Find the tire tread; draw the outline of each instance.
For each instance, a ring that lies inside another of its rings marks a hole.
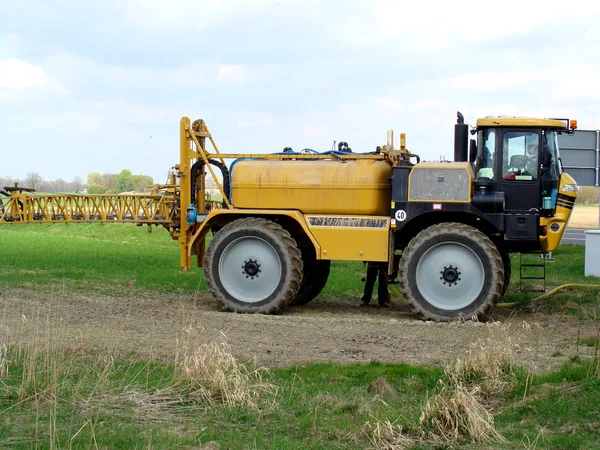
[[[416,235],[409,243],[403,252],[399,269],[399,286],[406,302],[414,313],[423,319],[437,321],[451,321],[461,318],[461,316],[444,316],[428,310],[416,300],[416,293],[409,282],[408,266],[416,250],[433,238],[442,234],[451,233],[474,239],[481,243],[485,251],[490,258],[493,268],[491,288],[489,294],[485,300],[467,319],[473,317],[484,318],[503,295],[504,277],[504,265],[501,254],[491,240],[483,233],[477,229],[462,223],[446,222],[428,227]]]
[[[223,310],[242,313],[277,314],[284,310],[292,301],[299,289],[302,279],[302,260],[300,251],[295,241],[291,236],[289,232],[276,223],[267,219],[255,217],[250,217],[236,220],[225,225],[214,237],[205,254],[204,274],[208,289],[215,300]],[[241,306],[230,302],[216,285],[212,272],[212,263],[218,242],[224,239],[231,234],[244,229],[259,229],[266,232],[280,242],[286,250],[280,257],[288,258],[287,271],[284,278],[288,280],[286,289],[268,304],[258,307],[254,305]]]

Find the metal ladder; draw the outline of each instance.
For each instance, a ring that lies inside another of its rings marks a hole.
[[[520,271],[520,292],[544,292],[547,290],[546,285],[546,260],[552,260],[551,252],[550,254],[543,253],[526,253],[526,255],[539,255],[540,262],[530,262],[530,260],[526,258],[526,263],[523,262],[523,253],[519,253]],[[529,286],[524,285],[523,280],[542,280],[541,288],[539,285]]]

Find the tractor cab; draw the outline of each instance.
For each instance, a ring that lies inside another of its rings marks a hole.
[[[557,205],[564,205],[564,199],[560,196],[561,181],[568,186],[575,183],[567,174],[563,174],[557,141],[557,134],[570,131],[566,121],[551,119],[539,119],[515,117],[490,117],[477,120],[477,141],[471,143],[470,160],[473,164],[475,178],[475,186],[484,185],[488,191],[502,194],[504,202],[504,236],[508,246],[515,251],[540,250],[540,245],[547,230],[541,228],[545,221],[540,219],[556,217]],[[576,127],[576,121],[571,121],[571,128]],[[545,251],[543,244],[541,250]]]

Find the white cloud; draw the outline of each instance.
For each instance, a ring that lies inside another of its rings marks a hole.
[[[302,132],[303,136],[309,138],[324,138],[331,135],[331,130],[327,126],[319,125],[310,125],[303,127]]]
[[[152,67],[140,67],[121,65],[103,64],[65,52],[60,52],[47,58],[46,63],[49,72],[66,83],[103,84],[111,84],[122,87],[130,84],[138,87],[146,85],[158,87],[163,89],[167,86],[189,86],[193,89],[210,87],[216,84],[231,85],[244,85],[268,81],[280,73],[279,67],[270,64],[253,66],[249,65],[230,65],[208,60],[196,62],[192,64],[156,68]]]
[[[395,98],[385,97],[379,97],[374,100],[374,103],[379,106],[385,111],[391,113],[396,113],[402,111],[404,108],[403,104]]]
[[[16,35],[12,34],[7,35],[0,35],[0,60],[7,58],[12,58],[16,56],[19,45],[19,41]]]
[[[241,18],[249,19],[270,10],[279,9],[297,5],[305,5],[309,0],[255,0],[251,1],[243,0],[180,0],[167,2],[163,0],[130,0],[125,3],[125,14],[126,20],[142,28],[151,29],[157,29],[204,30],[219,26],[226,22]]]
[[[238,121],[236,125],[240,128],[252,128],[257,127],[270,126],[274,124],[274,120],[270,117],[265,117],[265,118],[253,120],[246,120]]]
[[[600,70],[596,65],[578,64],[566,64],[562,66],[540,69],[498,72],[490,71],[474,73],[468,73],[455,77],[438,80],[437,82],[452,89],[472,90],[482,92],[494,92],[503,91],[508,92],[527,88],[538,96],[537,101],[544,103],[553,103],[580,100],[600,100],[600,86],[597,80],[600,78]]]
[[[216,67],[216,79],[219,84],[230,85],[244,85],[259,82],[263,82],[268,81],[277,75],[278,71],[277,67],[270,65],[252,67],[241,65],[231,65],[221,64]]]
[[[446,106],[446,104],[443,100],[435,99],[425,99],[416,103],[415,107],[419,109],[435,109],[442,108]]]
[[[99,134],[118,131],[113,127],[111,127],[103,117],[93,114],[84,114],[80,112],[64,112],[60,113],[46,114],[33,117],[30,128],[34,131],[57,131],[64,130],[65,133],[78,134]]]
[[[566,22],[592,18],[600,14],[600,4],[582,0],[571,1],[567,7],[563,2],[556,0],[508,0],[499,5],[483,7],[480,0],[464,0],[459,3],[449,1],[427,0],[412,2],[390,0],[366,2],[359,13],[349,17],[342,16],[338,25],[331,30],[333,37],[349,45],[362,47],[377,43],[392,42],[404,44],[401,50],[436,49],[448,47],[458,42],[483,42],[525,33],[539,26],[559,25]]]
[[[46,74],[45,70],[42,67],[31,64],[23,60],[13,58],[9,59],[0,60],[0,89],[15,90],[20,90],[46,88],[57,91],[64,92],[64,88],[58,83]]]

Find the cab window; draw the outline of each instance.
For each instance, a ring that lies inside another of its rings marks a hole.
[[[479,130],[478,141],[477,157],[475,162],[475,166],[477,177],[482,177],[492,179],[494,179],[494,166],[495,144],[495,138],[496,134],[494,129]]]
[[[537,179],[540,166],[539,157],[539,136],[537,133],[528,131],[513,131],[504,133],[503,148],[503,177],[505,180],[524,181],[531,181]]]

